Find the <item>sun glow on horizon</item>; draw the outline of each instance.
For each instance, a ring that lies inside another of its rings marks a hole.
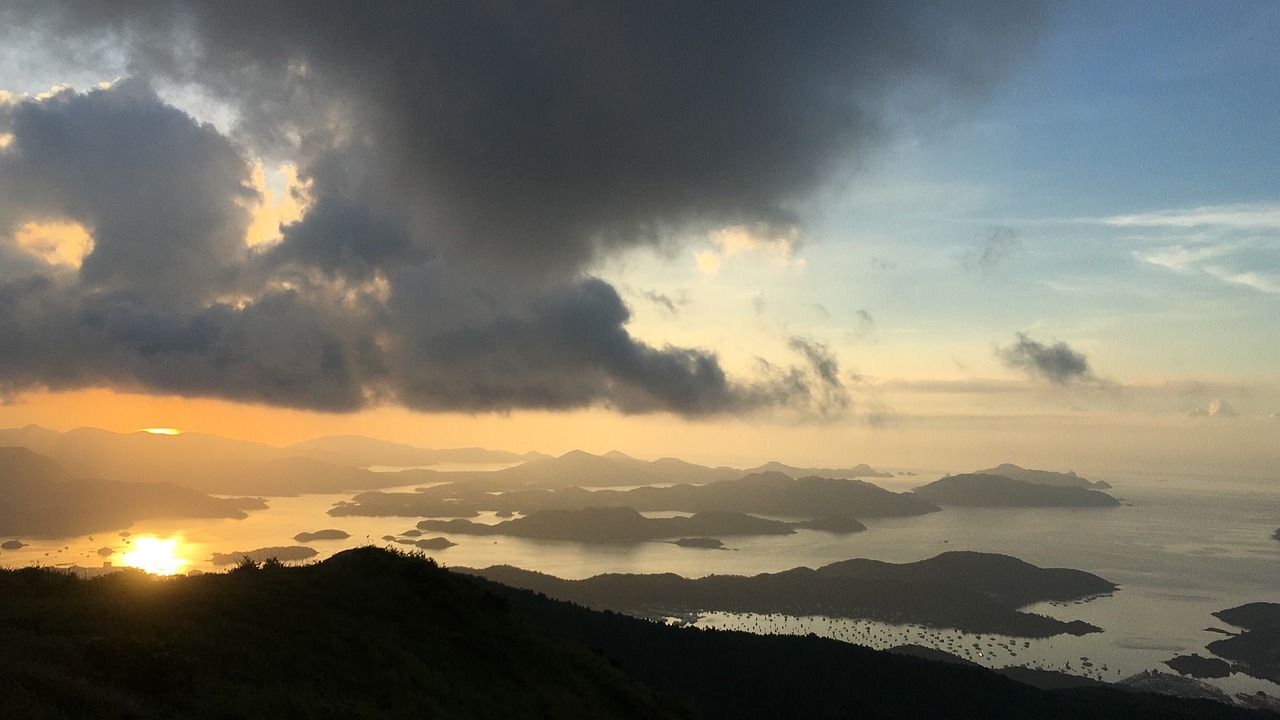
[[[138,537],[133,539],[134,548],[120,555],[119,560],[122,565],[139,569],[158,575],[172,575],[180,572],[191,562],[178,556],[180,539],[176,537],[163,539],[152,537]]]
[[[158,435],[176,436],[182,434],[182,431],[176,428],[164,427],[153,427],[149,428],[145,428],[141,431],[151,434]]]

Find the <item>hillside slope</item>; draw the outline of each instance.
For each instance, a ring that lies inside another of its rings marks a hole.
[[[894,655],[814,637],[762,637],[742,633],[676,629],[611,613],[600,613],[440,569],[429,560],[363,547],[306,567],[243,567],[231,572],[156,581],[131,571],[85,581],[48,569],[0,570],[0,717],[257,718],[829,718],[862,717],[890,718],[1269,718],[1207,701],[1188,701],[1103,688],[1041,691],[983,670]]]

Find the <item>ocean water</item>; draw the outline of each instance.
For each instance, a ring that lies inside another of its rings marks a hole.
[[[1115,680],[1149,669],[1169,670],[1161,662],[1180,654],[1209,655],[1204,645],[1222,636],[1208,628],[1231,629],[1210,613],[1252,601],[1280,602],[1280,542],[1270,536],[1280,525],[1280,481],[1180,476],[1121,476],[1100,474],[1115,486],[1110,492],[1124,504],[1117,508],[1045,508],[1023,509],[952,508],[918,517],[865,520],[868,531],[847,536],[805,530],[789,536],[724,538],[728,550],[685,549],[663,541],[631,545],[599,545],[492,537],[449,536],[458,546],[430,553],[443,565],[480,568],[503,563],[572,579],[608,572],[750,575],[861,557],[897,562],[921,560],[952,549],[1005,553],[1044,567],[1071,567],[1095,573],[1121,586],[1114,595],[1066,605],[1040,604],[1024,609],[1068,620],[1080,618],[1105,631],[1081,637],[1060,636],[1044,640],[968,635],[956,632],[842,619],[704,614],[695,621],[698,625],[747,629],[759,632],[811,632],[878,647],[914,642],[948,650],[990,666],[1025,664]],[[293,534],[335,527],[351,534],[348,540],[310,542],[321,558],[353,546],[387,543],[381,538],[413,528],[418,518],[332,518],[325,512],[349,494],[268,499],[270,507],[243,520],[150,520],[128,528],[129,538],[113,533],[51,541],[27,539],[28,547],[0,554],[0,565],[102,566],[99,548],[110,547],[117,553],[104,561],[118,563],[137,537],[179,538],[180,555],[189,561],[188,569],[212,570],[211,553],[243,552],[262,547],[295,545]],[[1280,686],[1239,674],[1211,682],[1233,693],[1262,690],[1280,697]],[[904,490],[937,478],[938,472],[875,481],[891,490]],[[479,521],[498,522],[490,513]]]

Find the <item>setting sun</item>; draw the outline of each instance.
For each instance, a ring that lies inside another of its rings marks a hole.
[[[151,428],[144,428],[143,431],[150,434],[175,436],[181,434],[181,430],[175,428],[161,427],[153,427]]]
[[[134,548],[122,554],[119,559],[123,565],[140,569],[152,574],[163,575],[170,575],[178,573],[190,562],[178,556],[179,538],[162,539],[142,537],[134,539]]]

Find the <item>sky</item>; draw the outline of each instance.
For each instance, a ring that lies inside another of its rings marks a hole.
[[[729,3],[492,3],[381,5],[196,2],[6,3],[0,17],[0,425],[131,430],[159,425],[281,444],[333,433],[358,433],[431,447],[474,446],[561,452],[576,448],[745,466],[773,458],[804,465],[856,464],[965,470],[1008,461],[1034,467],[1274,477],[1280,465],[1280,8],[1280,4],[1246,0],[1217,2]]]

